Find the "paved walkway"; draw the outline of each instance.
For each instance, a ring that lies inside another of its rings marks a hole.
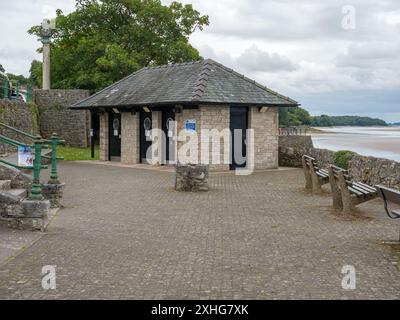
[[[49,299],[129,298],[142,299],[221,299],[250,298],[254,299],[329,298],[350,299],[373,298],[400,299],[400,272],[396,264],[397,256],[391,248],[379,242],[386,239],[398,239],[398,225],[384,216],[382,205],[378,200],[362,206],[357,218],[345,219],[331,210],[329,195],[315,196],[303,193],[303,173],[298,169],[258,173],[252,176],[235,176],[231,174],[211,175],[210,180],[212,191],[205,193],[178,193],[173,190],[173,173],[77,163],[63,163],[60,174],[67,183],[65,198],[66,208],[62,209],[44,234],[16,257],[0,266],[0,298]],[[57,265],[57,289],[45,291],[41,286],[41,270],[44,265]],[[341,270],[344,265],[352,265],[356,268],[357,286],[352,292],[341,288],[342,277]]]

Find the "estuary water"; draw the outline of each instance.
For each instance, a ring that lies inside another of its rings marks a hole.
[[[391,127],[326,127],[318,128],[319,130],[323,130],[323,133],[313,133],[312,136],[313,141],[316,148],[328,149],[336,151],[343,150],[350,150],[362,155],[391,159],[400,162],[400,126],[395,126]]]

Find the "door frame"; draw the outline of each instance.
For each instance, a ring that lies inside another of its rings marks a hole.
[[[238,168],[245,168],[247,165],[248,158],[247,141],[247,129],[249,129],[249,107],[237,106],[230,106],[229,112],[229,123],[231,135],[231,143],[230,158],[231,160],[229,166],[230,166],[230,170],[234,170]],[[236,129],[240,129],[238,128],[233,128],[232,125],[232,111],[235,111],[235,109],[237,110],[237,114],[242,114],[245,118],[245,124],[246,124],[245,128],[244,137],[242,135],[242,157],[244,152],[245,152],[245,156],[246,160],[243,164],[237,165],[239,164],[234,163],[234,137],[233,130]]]
[[[165,136],[165,141],[162,143],[166,145],[162,147],[163,152],[162,157],[162,163],[163,165],[174,164],[176,160],[176,149],[177,145],[175,137],[175,128],[172,137],[169,137],[168,135],[167,120],[171,118],[172,118],[173,121],[176,121],[176,115],[173,107],[170,108],[166,108],[161,111],[161,130],[164,132]],[[174,159],[170,160],[170,146],[171,138],[175,148],[174,153]]]
[[[121,148],[122,126],[122,120],[121,113],[116,113],[112,111],[109,111],[108,114],[108,128],[109,132],[108,137],[108,157],[109,161],[121,161]],[[112,151],[115,147],[114,142],[115,144],[114,127],[113,123],[114,124],[115,117],[116,115],[119,121],[118,134],[118,140],[119,140],[117,148],[118,151],[117,154],[112,154]]]
[[[146,152],[147,154],[148,147],[151,147],[152,143],[152,141],[145,141],[146,137],[145,135],[145,131],[144,122],[145,118],[149,118],[150,120],[150,130],[152,129],[152,125],[153,117],[152,112],[146,112],[143,110],[140,111],[139,120],[139,126],[140,124],[139,133],[139,147],[140,163],[149,163],[147,162],[146,162],[147,156]]]

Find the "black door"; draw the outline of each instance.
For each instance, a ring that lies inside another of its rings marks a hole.
[[[166,154],[163,154],[163,163],[167,164],[175,162],[175,137],[174,139],[175,133],[175,113],[172,109],[162,110],[162,129],[165,135],[165,143],[163,140],[163,144],[165,144],[165,149],[163,145],[163,149]]]
[[[120,161],[121,153],[121,114],[119,113],[110,112],[109,115],[109,160],[114,161]]]
[[[141,163],[148,163],[151,159],[151,147],[152,143],[151,139],[152,121],[152,113],[150,112],[146,112],[142,111],[140,114],[140,157]]]
[[[231,147],[231,158],[230,169],[232,170],[239,167],[246,167],[247,156],[246,137],[246,131],[248,127],[248,107],[230,107],[230,128],[232,140]]]

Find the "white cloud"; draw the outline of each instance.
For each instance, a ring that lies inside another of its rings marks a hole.
[[[354,101],[352,110],[361,110],[373,113],[378,108],[394,114],[393,107],[400,104],[399,96],[392,92],[400,92],[400,62],[399,58],[400,12],[398,0],[343,0],[270,0],[266,1],[252,0],[179,0],[185,3],[192,3],[195,9],[210,16],[210,26],[191,36],[191,42],[205,58],[212,58],[270,87],[305,103],[312,112],[321,110],[321,106],[339,113],[349,111],[349,106],[343,101]],[[40,23],[43,18],[50,18],[57,7],[68,13],[74,9],[75,0],[19,0],[11,2],[0,0],[0,62],[9,72],[27,74],[31,60],[42,58],[34,51],[40,46],[36,39],[26,33],[30,26]],[[342,28],[342,7],[349,4],[356,8],[356,30],[346,30]],[[334,108],[327,105],[327,101],[321,100],[328,96],[335,102],[335,94],[344,100]],[[390,101],[376,98],[390,91]],[[162,0],[167,4],[173,0]]]

